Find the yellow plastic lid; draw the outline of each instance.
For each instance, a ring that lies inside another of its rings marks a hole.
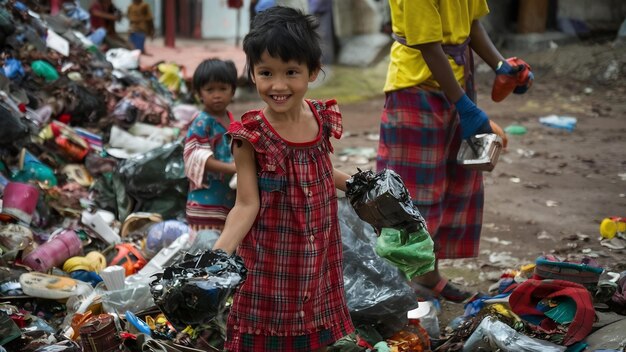
[[[600,233],[602,237],[608,239],[612,239],[616,235],[618,228],[618,227],[616,222],[609,218],[604,218],[606,219],[603,219],[600,225]]]

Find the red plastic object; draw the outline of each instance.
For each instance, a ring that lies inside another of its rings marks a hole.
[[[16,182],[8,182],[4,190],[4,194],[2,208],[2,213],[10,216],[26,224],[30,224],[35,211],[39,196],[39,189],[31,184]]]
[[[69,258],[80,254],[82,250],[82,243],[80,239],[77,235],[74,230],[68,229],[64,229],[45,243],[35,249],[23,258],[23,264],[35,270],[41,272],[45,272],[53,267],[61,265]]]
[[[63,136],[59,136],[55,138],[55,142],[60,149],[70,158],[74,161],[81,162],[86,156],[89,152],[89,148],[84,148],[76,144],[69,139]]]
[[[144,257],[141,253],[133,244],[129,243],[124,243],[115,245],[115,250],[117,250],[116,256],[110,261],[109,265],[115,265],[122,266],[125,270],[125,275],[128,276],[134,274],[146,265],[147,262]]]
[[[499,102],[505,99],[519,85],[532,84],[532,81],[527,80],[532,69],[526,62],[516,57],[506,59],[506,61],[510,66],[519,70],[515,76],[503,75],[496,75],[492,89],[491,97],[494,102]]]

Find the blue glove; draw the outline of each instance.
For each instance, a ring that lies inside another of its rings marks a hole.
[[[505,60],[506,61],[500,61],[496,70],[496,75],[501,75],[516,76],[517,74],[522,68],[521,66],[516,66],[515,68],[512,66]]]
[[[462,135],[462,139],[467,139],[472,136],[483,133],[491,133],[493,132],[486,114],[473,103],[465,93],[455,104],[458,113],[460,118],[460,123]]]
[[[528,72],[526,83],[522,85],[517,85],[513,92],[515,94],[522,94],[526,93],[532,84],[534,80],[534,76],[533,72]]]

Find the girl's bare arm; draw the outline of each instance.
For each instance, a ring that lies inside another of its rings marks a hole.
[[[346,183],[346,182],[351,176],[335,168],[333,170],[333,176],[335,187],[345,192],[347,190]]]
[[[233,153],[235,160],[237,175],[237,192],[235,205],[228,214],[224,229],[222,233],[214,245],[213,250],[221,249],[230,254],[234,253],[253,225],[260,207],[260,201],[257,177],[256,162],[252,145],[248,141],[235,140],[233,143]]]

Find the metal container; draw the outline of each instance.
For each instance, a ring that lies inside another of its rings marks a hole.
[[[478,171],[492,171],[496,166],[502,147],[502,138],[495,134],[491,133],[489,134],[481,134],[474,136],[462,141],[457,157],[457,162],[467,168]]]

